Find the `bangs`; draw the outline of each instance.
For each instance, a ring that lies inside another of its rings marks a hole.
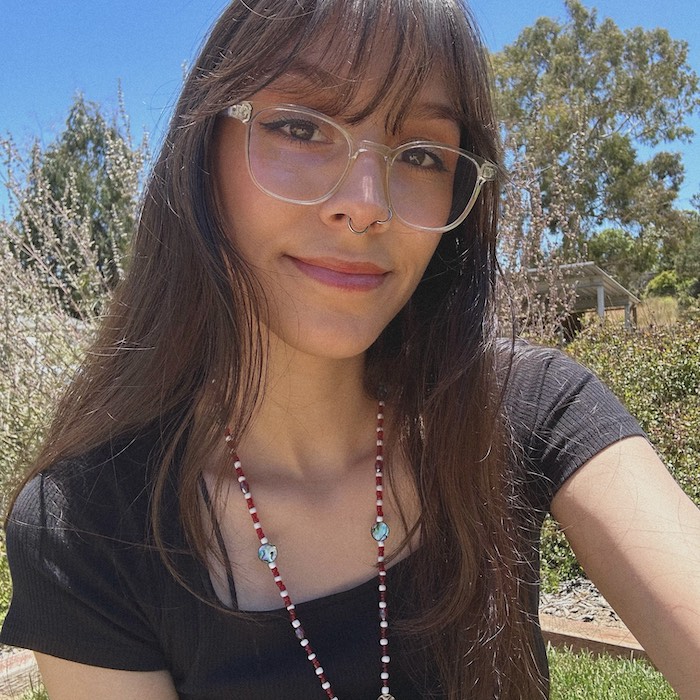
[[[351,0],[337,3],[318,3],[320,10],[314,13],[303,34],[271,74],[272,82],[295,88],[289,81],[299,74],[306,79],[297,83],[296,88],[306,83],[315,99],[322,101],[324,111],[332,115],[342,114],[348,122],[359,122],[380,109],[386,109],[389,128],[396,128],[429,78],[439,75],[448,85],[448,94],[455,95],[445,74],[451,63],[440,49],[445,40],[411,10],[425,3],[405,2],[397,3],[363,0]],[[336,27],[343,27],[344,31],[338,32]]]
[[[303,98],[313,96],[315,105],[330,115],[342,114],[350,122],[363,120],[378,109],[386,109],[388,129],[396,130],[409,110],[417,94],[428,80],[441,79],[453,104],[455,118],[470,132],[478,121],[485,122],[474,106],[481,102],[478,85],[483,79],[485,63],[480,40],[466,9],[455,0],[277,0],[244,2],[236,0],[220,19],[201,57],[198,74],[207,84],[207,99],[194,107],[199,117],[216,114],[235,101],[249,98],[261,89],[272,85]],[[360,88],[364,99],[358,102]]]

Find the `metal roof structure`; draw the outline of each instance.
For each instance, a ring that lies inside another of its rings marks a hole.
[[[613,309],[625,309],[625,322],[627,326],[631,325],[636,306],[640,303],[639,299],[593,262],[581,262],[558,266],[561,273],[562,284],[573,285],[576,292],[576,300],[571,310],[571,314],[579,314],[590,311],[596,311],[601,319],[604,319],[606,310]],[[542,280],[537,283],[536,292],[542,295],[548,291],[549,285],[546,280]],[[530,269],[528,275],[536,280],[539,275],[538,270]]]

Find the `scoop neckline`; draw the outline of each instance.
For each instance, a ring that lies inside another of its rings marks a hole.
[[[294,604],[297,610],[323,609],[343,604],[366,595],[369,590],[376,588],[377,584],[377,577],[373,576],[365,581],[340,591]],[[237,608],[226,608],[241,614],[263,618],[287,617],[288,613],[285,607],[281,607],[264,610],[245,610]],[[400,573],[414,556],[415,552],[410,553],[387,568],[387,572]],[[208,569],[204,568],[204,579],[208,594],[220,605],[224,605],[217,595],[212,584]]]

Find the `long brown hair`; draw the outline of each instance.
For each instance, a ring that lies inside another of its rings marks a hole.
[[[229,241],[219,213],[210,168],[217,116],[223,108],[262,89],[308,53],[331,74],[345,76],[338,111],[349,108],[376,46],[387,50],[386,36],[392,37],[386,79],[353,118],[360,119],[386,103],[392,119],[399,120],[419,87],[439,70],[460,117],[463,147],[495,162],[499,159],[497,130],[491,104],[486,56],[466,6],[456,0],[236,0],[221,16],[190,72],[145,192],[128,276],[116,294],[87,359],[64,396],[30,477],[61,459],[83,453],[110,440],[157,424],[166,446],[160,459],[152,514],[156,539],[167,562],[168,554],[158,532],[160,498],[177,465],[181,520],[193,548],[204,561],[210,541],[199,514],[198,484],[202,459],[220,439],[222,426],[234,416],[232,427],[241,435],[264,388],[264,343],[254,321],[265,301],[253,277]],[[421,506],[414,597],[416,615],[404,627],[423,646],[448,698],[536,698],[544,693],[533,656],[533,639],[521,588],[524,562],[507,442],[499,411],[493,301],[497,265],[495,253],[498,191],[487,186],[464,224],[444,236],[413,297],[367,352],[366,387],[372,393],[386,380],[395,420],[391,450],[401,451],[411,465]]]

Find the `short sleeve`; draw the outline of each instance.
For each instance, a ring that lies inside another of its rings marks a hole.
[[[0,638],[2,642],[85,664],[117,669],[147,671],[165,668],[165,661],[154,633],[154,614],[148,601],[157,583],[150,576],[148,548],[133,536],[141,527],[142,516],[133,509],[138,500],[131,498],[131,510],[123,511],[120,496],[105,488],[105,481],[114,484],[114,479],[102,478],[103,466],[97,478],[67,477],[61,469],[38,475],[25,486],[15,503],[7,524],[7,551],[13,583],[13,596]]]
[[[523,343],[516,348],[506,397],[506,410],[518,449],[528,469],[535,505],[547,511],[553,497],[561,486],[575,471],[603,449],[624,438],[639,435],[644,436],[644,431],[614,395],[592,372],[558,350],[527,345]]]

